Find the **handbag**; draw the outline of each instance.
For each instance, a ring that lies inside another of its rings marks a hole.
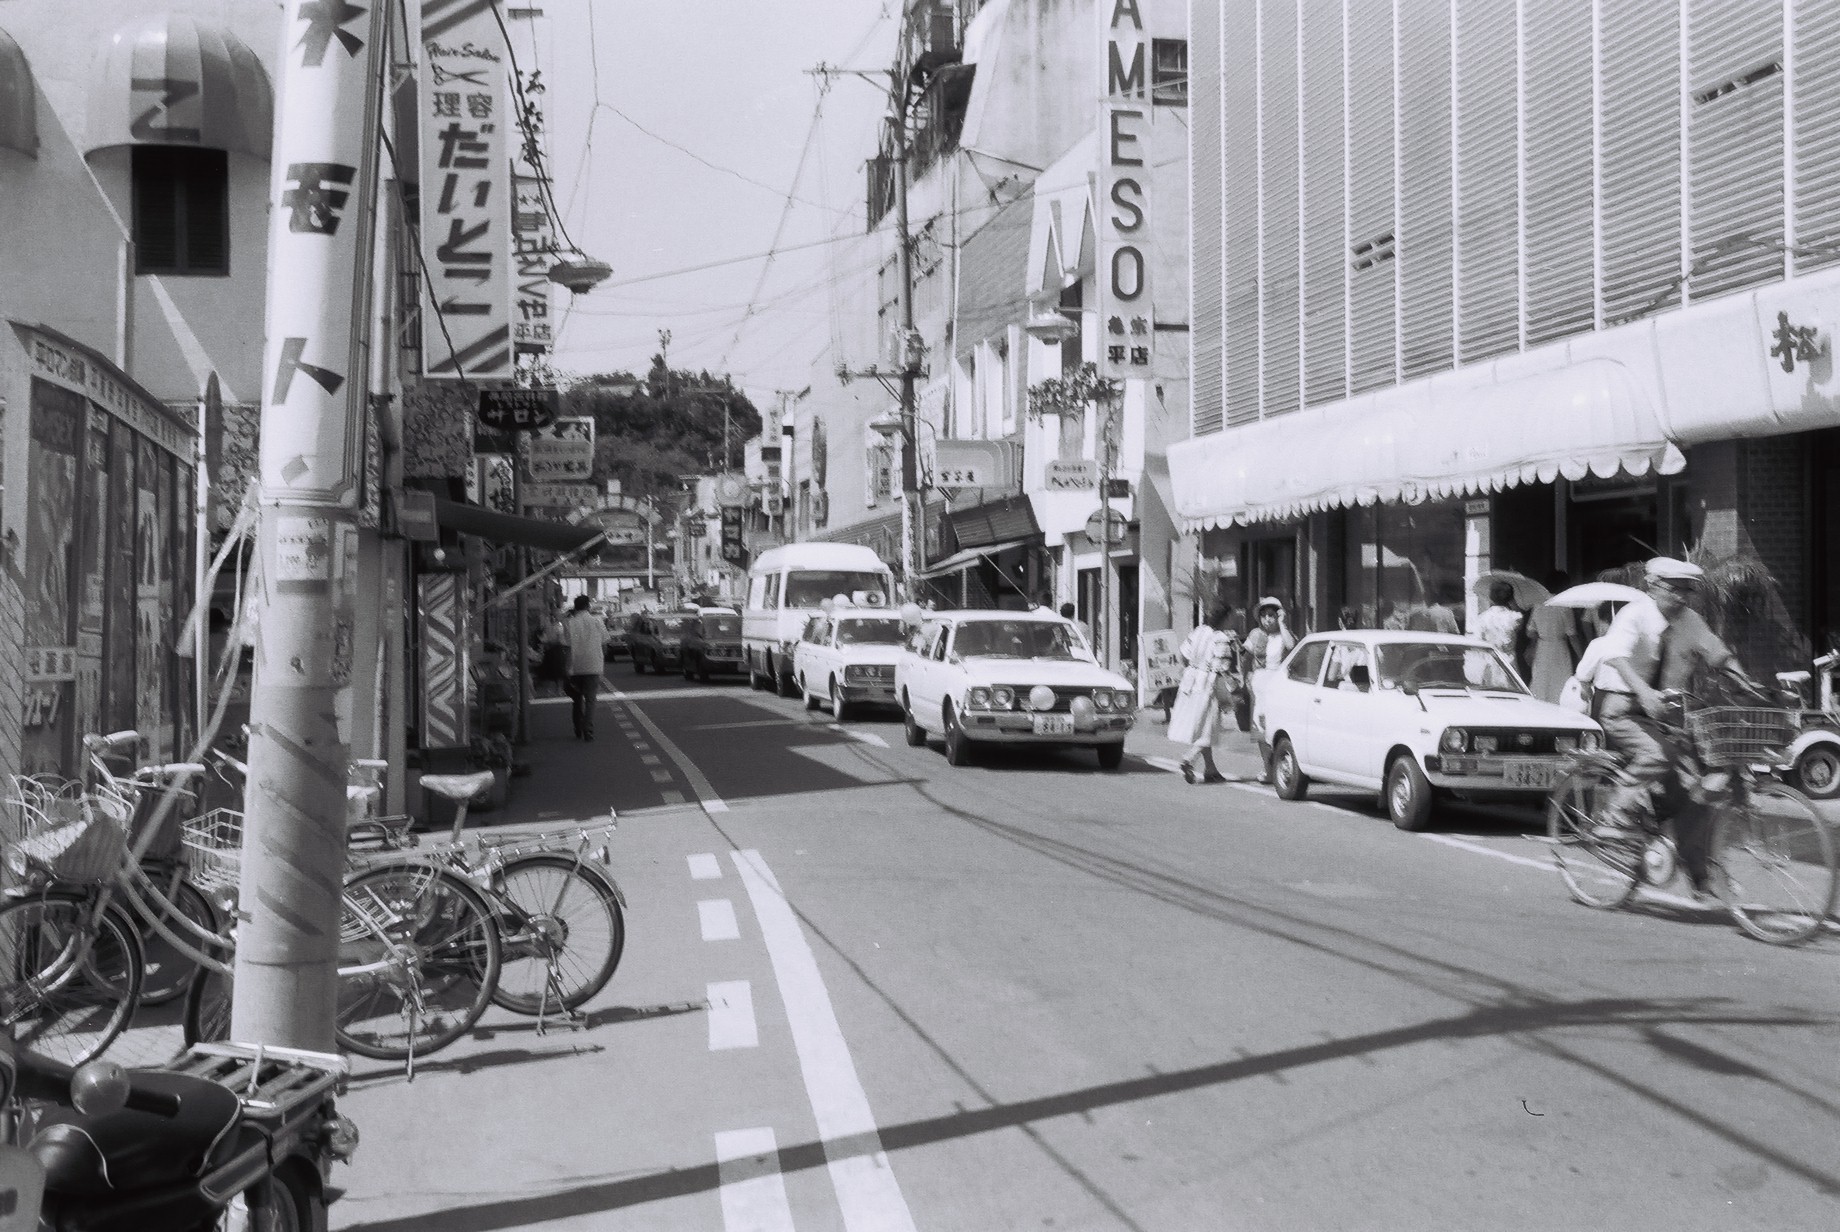
[[[1220,672],[1213,677],[1212,691],[1215,702],[1222,706],[1230,706],[1235,704],[1239,691],[1237,683],[1228,672]]]

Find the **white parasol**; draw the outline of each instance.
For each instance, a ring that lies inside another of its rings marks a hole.
[[[1472,588],[1476,596],[1486,604],[1490,601],[1492,587],[1497,583],[1506,583],[1513,588],[1515,605],[1523,610],[1528,610],[1548,600],[1550,593],[1547,588],[1537,581],[1518,572],[1506,570],[1491,570],[1480,574]]]
[[[1571,587],[1545,600],[1546,605],[1584,609],[1593,608],[1604,602],[1625,603],[1648,598],[1644,591],[1621,584],[1605,582],[1588,582]]]

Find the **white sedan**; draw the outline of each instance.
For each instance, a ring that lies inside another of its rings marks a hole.
[[[1437,795],[1533,802],[1549,793],[1562,775],[1568,752],[1601,747],[1602,728],[1581,714],[1535,699],[1500,653],[1479,639],[1408,632],[1349,630],[1306,636],[1281,665],[1253,674],[1253,724],[1270,759],[1274,789],[1286,800],[1302,799],[1311,780],[1376,790],[1395,825],[1408,831],[1426,828]]]
[[[990,743],[1093,747],[1104,770],[1122,765],[1125,736],[1135,722],[1136,693],[1128,680],[1096,664],[1077,625],[1042,609],[1032,611],[961,611],[935,615],[923,625],[916,649],[904,654],[895,675],[908,745],[920,746],[934,733],[944,736],[947,759],[953,765],[969,764],[977,744]]]
[[[891,612],[841,609],[811,618],[794,650],[793,673],[808,709],[815,709],[828,698],[835,720],[842,721],[855,706],[871,704],[892,705],[896,702],[895,671],[903,652],[905,632],[899,615]]]

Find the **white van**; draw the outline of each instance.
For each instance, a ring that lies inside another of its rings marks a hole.
[[[821,603],[840,594],[859,607],[888,607],[894,593],[892,572],[870,548],[859,545],[828,543],[794,543],[768,549],[757,557],[750,568],[743,622],[743,644],[750,685],[755,688],[774,687],[784,696],[794,696],[793,651],[807,622],[821,611]]]

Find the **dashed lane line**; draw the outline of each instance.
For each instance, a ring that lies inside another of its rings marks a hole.
[[[713,853],[688,854],[687,859],[690,875],[695,880],[710,880],[721,879],[723,874],[719,860]]]
[[[794,1227],[780,1167],[776,1138],[770,1126],[721,1132],[714,1135],[724,1232],[791,1232]]]
[[[751,984],[747,981],[721,981],[706,985],[706,997],[708,1005],[708,1049],[713,1051],[758,1047],[758,1031],[751,992]]]
[[[714,791],[713,787],[698,768],[637,704],[634,696],[615,690],[614,698],[625,703],[628,711],[646,730],[653,740],[676,765],[690,785],[706,813],[728,812],[728,807]]]
[[[739,938],[738,922],[732,902],[728,899],[700,900],[697,905],[701,935],[704,941],[734,940]]]

